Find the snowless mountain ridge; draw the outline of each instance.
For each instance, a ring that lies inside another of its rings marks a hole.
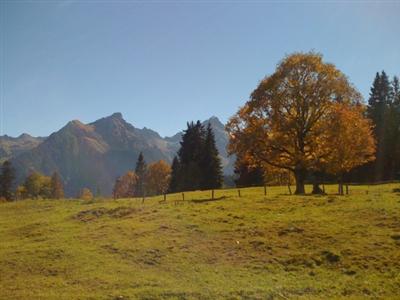
[[[125,121],[121,113],[115,113],[109,116],[88,124],[75,120],[68,122],[64,127],[45,138],[40,137],[36,138],[26,134],[15,138],[7,136],[0,136],[0,161],[10,159],[17,172],[17,180],[19,184],[30,172],[37,171],[49,175],[55,171],[59,172],[64,182],[67,196],[75,196],[81,188],[88,187],[94,191],[99,190],[105,195],[111,194],[113,184],[116,178],[129,170],[134,169],[137,157],[141,151],[148,163],[162,159],[170,163],[180,146],[182,131],[171,137],[162,138],[157,132],[147,128],[140,129]],[[219,151],[225,175],[233,173],[234,157],[228,156],[226,149],[228,142],[228,136],[223,125],[217,117],[212,117],[202,123],[206,126],[210,123],[215,135],[216,144]]]

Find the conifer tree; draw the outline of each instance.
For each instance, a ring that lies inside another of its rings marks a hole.
[[[4,198],[9,201],[12,200],[13,194],[12,190],[14,181],[15,179],[15,172],[10,162],[9,161],[5,161],[2,166],[1,170],[0,179],[0,198]]]
[[[391,179],[400,179],[400,85],[398,77],[394,76],[392,83],[392,100],[390,108],[390,116],[391,128],[390,133],[391,139],[391,158],[392,156],[391,165],[391,171],[392,169]]]
[[[181,147],[178,152],[178,154],[180,165],[180,190],[196,190],[201,188],[203,171],[201,166],[203,154],[202,152],[204,143],[205,130],[200,121],[195,122],[187,123],[187,128],[184,132],[181,143]]]
[[[202,174],[202,180],[201,189],[212,189],[221,188],[223,181],[223,176],[221,162],[215,141],[215,137],[210,124],[208,124],[206,134],[204,141],[202,163],[201,162]]]
[[[171,178],[168,191],[171,193],[179,192],[180,190],[180,163],[177,157],[178,156],[175,156],[172,163],[171,170]]]
[[[395,75],[392,82],[393,98],[393,104],[397,106],[400,106],[400,85],[399,78],[396,76]]]
[[[63,184],[59,175],[58,172],[54,172],[51,178],[51,198],[54,199],[59,199],[64,198],[64,191]]]
[[[377,145],[376,160],[371,165],[373,169],[374,178],[373,179],[378,181],[388,179],[388,175],[390,167],[389,166],[391,159],[390,151],[392,142],[390,130],[390,108],[392,101],[392,88],[388,77],[383,70],[381,74],[377,73],[370,91],[370,97],[368,103],[367,116],[373,121],[374,127],[374,133]]]
[[[145,190],[147,166],[142,152],[140,152],[136,165],[135,169],[135,173],[138,178],[137,180],[137,184],[135,194],[135,196],[140,197],[146,196],[145,195]]]

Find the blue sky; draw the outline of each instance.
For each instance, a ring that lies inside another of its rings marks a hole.
[[[224,122],[247,100],[250,93],[264,76],[272,73],[276,65],[283,56],[292,52],[313,50],[322,53],[326,61],[333,63],[346,74],[366,98],[376,72],[383,69],[391,76],[400,74],[400,1],[386,2],[327,2],[207,1],[7,1],[1,0],[1,98],[0,133],[15,136],[25,132],[35,135],[47,135],[74,119],[89,122],[116,112],[122,112],[124,118],[135,126],[152,128],[162,135],[171,135],[184,128],[187,120],[203,120],[213,115],[217,116]]]

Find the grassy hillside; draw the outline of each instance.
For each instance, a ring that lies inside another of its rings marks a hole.
[[[268,188],[268,197],[264,197],[262,188],[243,189],[241,198],[237,198],[237,190],[217,191],[215,196],[224,198],[208,202],[209,192],[187,193],[185,202],[174,203],[174,199],[181,199],[181,194],[170,195],[166,204],[160,204],[161,197],[147,199],[143,205],[139,199],[85,201],[26,201],[0,204],[0,299],[274,299],[379,298],[397,298],[400,292],[400,195],[394,192],[395,184],[369,187],[352,187],[349,196],[288,196],[286,188]],[[332,194],[337,187],[327,187]]]

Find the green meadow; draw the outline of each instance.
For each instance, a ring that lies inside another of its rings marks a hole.
[[[287,187],[269,187],[265,197],[263,187],[242,189],[240,199],[237,190],[216,190],[212,201],[210,191],[185,193],[185,202],[180,194],[168,195],[165,204],[162,197],[142,199],[97,199],[92,201],[72,200],[29,200],[0,204],[0,299],[343,299],[398,299],[400,292],[400,192],[398,184],[369,186],[351,186],[349,195],[341,196],[335,195],[338,186],[327,186],[328,196],[289,196]]]

